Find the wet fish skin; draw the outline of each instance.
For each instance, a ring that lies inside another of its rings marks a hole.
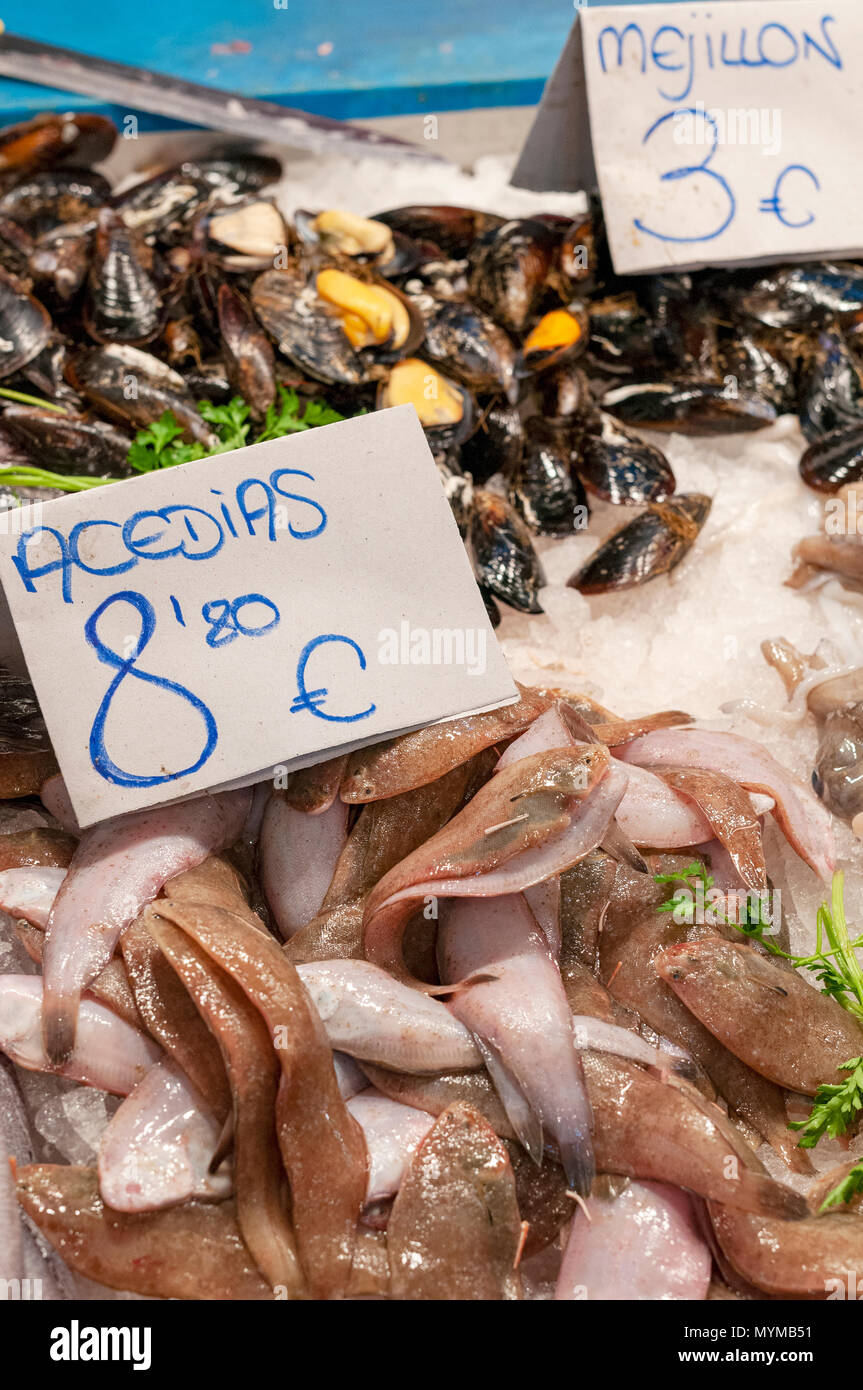
[[[96,1169],[63,1165],[34,1164],[18,1169],[18,1197],[23,1209],[71,1268],[101,1284],[151,1297],[205,1300],[272,1299],[271,1289],[259,1273],[240,1234],[233,1200],[215,1204],[190,1202],[162,1211],[132,1215],[112,1212],[99,1197]]]
[[[656,958],[656,970],[677,996],[713,1035],[746,1064],[778,1085],[813,1097],[819,1085],[846,1081],[848,1076],[837,1068],[863,1051],[863,1032],[853,1018],[836,1000],[810,985],[798,971],[788,971],[747,943],[733,943],[715,935],[671,947]]]
[[[657,961],[668,948],[692,941],[694,936],[705,929],[676,924],[670,914],[661,914],[652,908],[632,918],[628,927],[619,925],[615,913],[610,913],[610,930],[602,937],[601,972],[615,1001],[632,1010],[654,1030],[690,1052],[735,1113],[739,1114],[765,1138],[794,1170],[809,1173],[811,1165],[788,1128],[785,1100],[781,1090],[724,1046],[680,1000],[657,970]]]
[[[710,1202],[708,1208],[713,1231],[723,1256],[737,1276],[772,1297],[788,1299],[826,1299],[831,1296],[855,1297],[847,1291],[853,1279],[859,1287],[863,1282],[863,1222],[856,1212],[837,1211],[793,1221],[762,1216]]]
[[[511,1300],[520,1298],[520,1279],[514,1268],[521,1230],[514,1177],[505,1147],[481,1115],[459,1102],[445,1109],[416,1153],[391,1211],[387,1235],[394,1298],[413,1300]]]

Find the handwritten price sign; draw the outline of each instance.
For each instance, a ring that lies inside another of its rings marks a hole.
[[[580,28],[594,158],[616,270],[625,273],[773,258],[857,255],[863,247],[863,187],[855,175],[863,126],[863,100],[859,79],[863,58],[863,11],[858,0],[839,0],[827,6],[808,0],[788,0],[781,5],[753,0],[713,3],[587,8],[580,12]]]
[[[432,721],[509,702],[517,694],[493,634],[419,421],[409,405],[147,475],[12,514],[14,527],[0,537],[0,579],[76,812],[82,824],[207,789],[257,780],[274,767],[290,767]]]

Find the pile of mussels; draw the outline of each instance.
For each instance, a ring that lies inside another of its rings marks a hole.
[[[283,384],[307,398],[320,393],[346,414],[412,401],[419,413],[493,621],[499,621],[497,601],[536,614],[544,578],[532,536],[564,536],[589,525],[591,497],[629,509],[631,518],[605,540],[568,583],[587,595],[625,589],[669,572],[687,555],[710,509],[707,496],[678,494],[669,461],[632,427],[697,434],[756,431],[788,411],[797,413],[809,445],[800,468],[809,485],[830,492],[863,477],[863,266],[841,263],[619,279],[613,272],[597,206],[577,222],[548,213],[519,221],[455,206],[416,206],[381,212],[371,220],[335,209],[300,211],[290,226],[265,190],[282,176],[278,160],[233,149],[159,170],[116,193],[94,166],[107,157],[118,134],[109,120],[88,114],[48,115],[0,131],[0,378],[4,390],[36,392],[56,407],[7,402],[0,421],[0,468],[32,464],[64,474],[126,477],[133,434],[172,410],[188,442],[217,443],[195,402],[221,403],[240,393],[260,421]]]

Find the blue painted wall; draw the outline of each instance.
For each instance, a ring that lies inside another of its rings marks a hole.
[[[37,0],[5,0],[0,10],[7,30],[29,38],[148,67],[228,90],[274,99],[313,112],[344,119],[488,106],[535,104],[562,47],[573,18],[573,0],[353,0],[286,0],[253,0]],[[118,110],[26,84],[0,78],[0,122],[21,119],[40,110],[88,105],[118,115]],[[161,127],[168,123],[142,118],[142,128]]]

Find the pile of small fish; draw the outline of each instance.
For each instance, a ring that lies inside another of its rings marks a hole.
[[[142,1296],[205,1299],[520,1299],[551,1283],[559,1300],[826,1297],[834,1279],[863,1278],[861,1200],[821,1213],[822,1184],[800,1195],[809,1160],[788,1126],[787,1102],[813,1096],[863,1052],[861,1022],[829,993],[733,925],[682,924],[666,907],[670,881],[694,863],[707,865],[722,903],[770,889],[761,831],[771,816],[798,857],[825,883],[834,869],[831,810],[754,740],[699,728],[680,710],[625,720],[589,699],[524,687],[516,704],[410,733],[294,773],[285,790],[266,782],[78,829],[27,684],[6,677],[2,693],[0,901],[39,972],[0,974],[1,1074],[0,1151],[0,1238],[6,1277],[38,1277],[57,1290],[69,1272]],[[15,1080],[22,1068],[46,1071],[124,1098],[106,1126],[94,1167],[41,1162]],[[767,1143],[794,1183],[771,1177],[755,1150]]]
[[[811,445],[803,465],[806,480],[828,488],[863,472],[863,389],[858,341],[863,314],[863,268],[848,264],[619,279],[612,270],[598,206],[578,221],[550,214],[516,220],[457,206],[411,206],[383,212],[370,219],[336,209],[300,211],[289,225],[266,190],[282,175],[278,160],[235,150],[162,168],[115,192],[92,166],[108,156],[117,132],[105,117],[52,114],[0,131],[0,388],[24,394],[0,416],[0,468],[33,465],[73,478],[127,477],[133,435],[170,411],[186,442],[212,448],[218,441],[195,403],[223,404],[239,394],[260,422],[284,385],[308,399],[324,389],[333,407],[346,413],[412,402],[419,413],[493,619],[499,621],[499,603],[537,614],[544,575],[532,538],[567,535],[588,525],[591,498],[621,506],[629,517],[568,581],[586,595],[625,589],[671,571],[688,554],[710,510],[709,497],[676,493],[675,477],[662,451],[639,436],[637,428],[698,434],[759,430],[787,411],[797,411]]]

